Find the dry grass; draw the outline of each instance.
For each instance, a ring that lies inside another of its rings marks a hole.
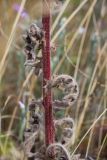
[[[51,41],[57,43],[57,38],[60,42],[59,37],[65,28],[66,32],[65,37],[62,42],[65,46],[61,56],[55,68],[54,69],[53,74],[64,73],[73,74],[78,83],[80,88],[80,94],[77,102],[72,108],[68,108],[65,112],[65,116],[73,116],[75,120],[75,134],[73,138],[66,147],[68,148],[72,147],[71,153],[71,157],[76,153],[82,152],[80,148],[86,148],[83,151],[86,157],[89,155],[96,157],[97,160],[99,160],[105,150],[107,135],[105,135],[103,131],[103,127],[105,127],[107,133],[107,118],[106,116],[107,108],[107,58],[106,54],[107,48],[107,36],[104,40],[100,39],[104,32],[105,37],[107,33],[106,27],[107,29],[106,19],[107,21],[107,5],[105,0],[100,1],[96,0],[91,1],[85,0],[81,0],[79,4],[75,4],[69,0],[66,0],[61,11],[55,18],[55,19],[52,23],[51,31],[52,39]],[[19,108],[18,102],[23,100],[23,95],[30,89],[28,99],[34,97],[35,97],[35,90],[38,89],[38,95],[40,95],[37,79],[32,76],[33,70],[31,70],[27,76],[24,75],[22,78],[23,80],[19,86],[15,81],[13,85],[17,85],[16,94],[13,88],[13,90],[6,92],[6,86],[10,89],[9,87],[10,83],[6,78],[9,77],[8,70],[11,70],[10,63],[14,62],[10,61],[11,53],[14,52],[16,57],[22,54],[23,46],[22,40],[18,40],[17,36],[21,37],[24,30],[21,27],[17,28],[18,24],[26,26],[31,23],[31,21],[41,16],[42,15],[38,16],[39,13],[34,13],[35,9],[39,6],[38,2],[33,1],[30,3],[25,0],[19,1],[16,3],[20,3],[21,7],[17,14],[13,11],[11,6],[17,1],[13,0],[9,3],[9,9],[6,1],[1,0],[0,3],[1,6],[6,7],[6,14],[2,13],[3,9],[0,11],[1,27],[0,31],[1,35],[0,41],[2,45],[1,45],[0,49],[1,53],[0,68],[0,91],[1,97],[0,101],[1,105],[0,122],[0,140],[3,132],[6,137],[3,145],[1,141],[0,142],[0,152],[5,153],[9,142],[10,142],[10,132],[16,128],[13,128],[14,124],[14,119],[20,119],[20,114],[18,114]],[[90,148],[94,140],[94,135],[96,128],[99,124],[100,129],[100,132],[97,136],[99,146],[93,146],[93,150],[96,147],[97,153],[92,153]],[[19,18],[24,7],[30,18],[27,23],[26,20]],[[96,51],[90,47],[92,38],[90,37],[95,36],[95,32],[100,40],[100,42],[96,42],[92,41],[92,45],[96,44]],[[64,24],[58,28],[61,18],[66,16],[67,18]],[[5,130],[3,119],[9,118],[9,124]],[[7,114],[3,111],[9,110],[9,105],[12,106],[11,115]],[[19,63],[17,73],[11,75],[14,76],[18,75],[18,78],[20,78],[19,70],[21,66]],[[10,19],[10,24],[8,19],[3,19],[3,15],[7,14]],[[84,29],[82,33],[79,33],[79,29]],[[82,146],[83,142],[87,139],[84,147]],[[91,55],[91,59],[89,59],[89,54]],[[16,17],[11,14],[15,13]],[[15,100],[14,104],[10,103]],[[30,85],[30,81],[34,82]],[[59,49],[62,46],[59,44]],[[95,58],[92,62],[92,60],[95,55]],[[26,105],[29,103],[26,101]],[[84,122],[88,122],[85,125]],[[55,59],[54,55],[52,58]]]

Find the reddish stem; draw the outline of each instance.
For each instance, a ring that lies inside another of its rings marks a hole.
[[[42,18],[43,28],[45,32],[45,41],[42,53],[43,59],[43,86],[46,85],[46,81],[49,81],[51,78],[51,74],[50,57],[50,23],[51,19],[50,12],[50,6],[49,8],[50,4],[49,5],[50,1],[51,0],[43,0],[43,14]],[[43,88],[43,103],[45,111],[45,141],[47,146],[54,142],[54,125],[53,120],[52,103],[52,96],[51,91],[48,91],[46,95],[45,93],[45,90]]]

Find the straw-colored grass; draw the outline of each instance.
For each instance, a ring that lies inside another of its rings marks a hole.
[[[68,71],[73,74],[79,85],[80,91],[79,97],[77,103],[76,102],[72,108],[67,108],[65,111],[65,116],[73,116],[75,120],[75,132],[72,139],[69,142],[66,147],[70,150],[71,158],[78,152],[83,142],[87,137],[88,141],[85,145],[85,152],[84,156],[88,156],[90,153],[91,144],[93,140],[93,136],[96,125],[99,124],[102,128],[100,131],[98,138],[98,145],[99,151],[96,157],[97,160],[100,160],[101,154],[104,149],[107,138],[107,133],[102,142],[103,133],[103,127],[106,119],[107,105],[107,58],[106,54],[107,48],[107,39],[104,40],[104,42],[100,39],[99,43],[95,42],[98,46],[95,55],[94,66],[89,65],[88,55],[91,54],[93,60],[92,50],[90,46],[91,42],[91,37],[96,33],[100,37],[103,32],[100,25],[104,19],[104,12],[107,19],[106,10],[104,11],[106,1],[102,0],[102,2],[95,0],[91,1],[85,0],[80,1],[76,6],[70,0],[66,0],[63,6],[61,11],[55,18],[53,22],[51,27],[52,43],[59,40],[60,42],[59,37],[66,27],[66,31],[65,38],[61,40],[64,45],[64,50],[62,50],[62,54],[52,74],[65,73]],[[0,101],[2,105],[0,111],[0,139],[2,135],[2,123],[4,119],[8,119],[9,125],[4,133],[5,137],[5,141],[3,145],[0,140],[0,146],[2,153],[5,153],[10,139],[10,134],[12,133],[14,121],[15,119],[20,120],[20,118],[17,114],[19,107],[18,102],[23,100],[23,96],[25,92],[29,90],[31,95],[30,94],[29,98],[35,97],[35,86],[38,87],[36,75],[33,80],[32,79],[33,73],[34,72],[33,68],[25,78],[25,74],[22,82],[20,86],[15,82],[19,91],[15,94],[13,89],[7,97],[3,96],[6,97]],[[8,81],[5,77],[6,77],[9,64],[9,56],[11,56],[11,51],[13,48],[13,52],[20,52],[22,55],[23,46],[22,41],[20,42],[17,40],[14,42],[16,31],[17,33],[17,27],[19,23],[23,23],[20,17],[24,7],[27,12],[32,14],[28,16],[33,17],[34,13],[31,12],[31,6],[38,2],[32,1],[30,5],[26,0],[20,0],[20,8],[13,22],[12,28],[9,32],[9,36],[5,31],[5,27],[3,28],[4,23],[0,29],[2,40],[5,41],[6,39],[6,46],[0,60],[0,81],[3,86],[1,84],[0,93],[2,98],[2,94],[5,93],[5,86]],[[11,115],[4,112],[9,109],[9,106],[14,99],[16,103],[14,107],[11,111]],[[95,93],[96,89],[101,94],[100,98],[97,93],[95,97],[96,106],[91,98]],[[66,17],[65,23],[59,28],[58,26],[62,17]],[[79,29],[84,27],[85,31],[79,35]],[[96,9],[98,7],[100,8],[99,12],[99,17],[95,16],[97,15]],[[88,72],[88,68],[92,68],[92,73]],[[91,108],[93,109],[93,113],[89,113]],[[19,33],[21,34],[23,30],[19,29]],[[29,81],[32,81],[32,85],[30,85]],[[13,0],[11,3],[12,4],[16,2]],[[16,75],[21,76],[17,72]],[[60,49],[62,44],[59,44]],[[71,4],[75,6],[70,7]],[[29,19],[28,25],[31,21]],[[2,6],[4,4],[0,2]],[[99,7],[99,3],[101,3],[100,7]],[[105,28],[105,34],[107,31]],[[58,52],[55,56],[57,57]],[[33,6],[34,11],[35,6]],[[20,68],[20,63],[18,67]],[[4,92],[2,93],[2,92],[4,88]],[[88,118],[86,117],[88,113]],[[54,56],[51,57],[54,58]],[[27,140],[30,141],[30,139]],[[72,148],[72,150],[69,149]]]

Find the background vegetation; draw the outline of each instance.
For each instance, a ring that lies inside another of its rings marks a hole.
[[[84,158],[86,154],[96,159],[107,159],[107,83],[107,9],[107,0],[66,0],[64,5],[59,13],[55,13],[55,10],[52,11],[52,25],[51,29],[52,41],[56,46],[57,51],[56,54],[52,54],[51,58],[53,74],[66,73],[73,76],[78,82],[80,90],[79,98],[75,104],[64,112],[60,112],[58,116],[68,115],[74,118],[75,122],[75,135],[71,144],[71,153],[73,152],[80,153]],[[1,158],[6,155],[10,156],[15,154],[20,160],[23,156],[19,148],[19,145],[22,141],[23,131],[25,124],[25,114],[29,100],[34,97],[38,98],[41,95],[40,84],[35,76],[32,76],[31,72],[26,76],[24,64],[25,58],[23,51],[24,43],[22,36],[29,24],[35,21],[39,22],[41,19],[41,9],[42,5],[40,0],[16,0],[0,0],[0,154]],[[22,5],[22,13],[20,10],[20,5]]]

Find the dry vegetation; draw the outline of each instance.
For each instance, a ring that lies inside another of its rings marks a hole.
[[[106,54],[107,50],[107,0],[66,0],[60,12],[52,14],[52,20],[51,33],[52,37],[51,41],[56,44],[56,54],[52,54],[51,60],[52,62],[52,74],[68,74],[75,78],[78,83],[80,92],[77,102],[65,110],[60,111],[56,116],[57,118],[65,116],[73,117],[75,124],[75,128],[73,136],[67,147],[70,152],[71,159],[75,158],[74,155],[81,154],[81,158],[88,157],[92,157],[97,160],[107,160],[107,88],[107,58]],[[24,64],[25,60],[25,57],[23,53],[24,43],[22,36],[25,31],[32,22],[37,21],[38,24],[41,19],[41,1],[39,0],[0,0],[0,160],[20,160],[25,159],[21,144],[23,140],[23,134],[26,118],[25,118],[28,111],[28,104],[31,99],[40,97],[41,93],[40,87],[41,87],[37,77],[32,74],[32,70],[26,75]],[[77,160],[79,159],[77,155]]]

